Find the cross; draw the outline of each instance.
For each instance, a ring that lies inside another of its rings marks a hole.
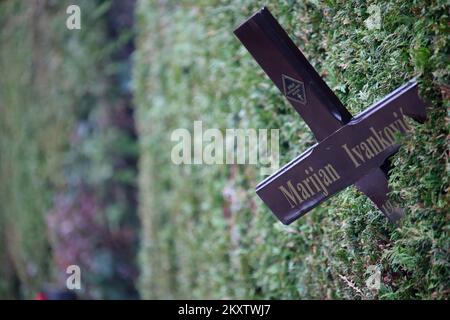
[[[389,158],[399,150],[398,136],[407,133],[411,130],[404,116],[408,116],[421,123],[426,120],[426,106],[418,94],[417,82],[413,79],[395,90],[359,114],[353,117],[308,61],[272,15],[267,8],[263,8],[235,29],[234,33],[311,129],[318,142],[256,186],[256,192],[281,222],[289,224],[335,194],[353,184],[363,193],[395,224],[405,213],[389,197],[388,175]]]

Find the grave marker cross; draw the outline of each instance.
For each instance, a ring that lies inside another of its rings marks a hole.
[[[387,174],[390,157],[399,149],[400,145],[397,140],[397,135],[407,133],[410,129],[404,117],[406,115],[422,123],[426,118],[426,104],[419,98],[416,80],[412,80],[397,89],[355,117],[353,117],[322,79],[271,14],[267,8],[263,8],[237,28],[234,33],[311,129],[318,142],[310,148],[260,183],[256,189],[257,194],[284,224],[291,223],[334,194],[353,184],[370,199],[394,223],[403,216],[403,211],[390,200]]]

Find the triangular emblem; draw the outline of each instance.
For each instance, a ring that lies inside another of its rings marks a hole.
[[[282,74],[283,86],[284,94],[288,99],[304,104],[306,104],[306,96],[305,92],[304,83],[303,82]]]

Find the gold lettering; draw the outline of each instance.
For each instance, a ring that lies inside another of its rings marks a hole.
[[[384,132],[387,138],[387,139],[390,143],[390,145],[396,144],[395,143],[396,139],[395,134],[395,130],[391,130],[393,129],[389,126],[387,126],[384,128]]]
[[[348,148],[346,144],[342,145],[342,147],[343,147],[347,154],[350,158],[355,166],[355,168],[358,168],[360,165],[356,160],[353,155],[351,151]]]
[[[370,159],[374,157],[374,155],[368,146],[365,142],[360,143],[361,149],[365,150],[365,154],[366,158]]]
[[[309,178],[305,178],[307,179],[303,180],[303,184],[306,185],[310,193],[310,196],[314,195],[314,191],[312,189],[309,184]]]
[[[333,181],[334,182],[341,178],[340,177],[338,173],[335,169],[331,164],[329,164],[325,166],[325,168],[329,175],[332,177]]]
[[[321,188],[323,194],[326,196],[328,195],[328,191],[326,187],[325,186],[321,180],[320,182],[319,176],[318,178],[317,174],[312,175],[319,184]]]
[[[370,146],[376,155],[377,154],[379,153],[384,150],[379,146],[377,142],[373,136],[370,136],[366,141]]]
[[[320,169],[319,172],[319,176],[324,179],[323,180],[325,185],[326,186],[328,187],[332,182],[332,180],[330,179],[325,171],[326,170]]]
[[[307,200],[306,199],[310,198],[311,194],[309,194],[305,187],[302,183],[298,183],[297,186],[297,188],[301,194],[303,198],[303,199]]]

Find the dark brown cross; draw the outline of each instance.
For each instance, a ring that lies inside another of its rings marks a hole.
[[[399,148],[398,135],[407,133],[410,128],[404,116],[408,116],[419,122],[426,121],[426,105],[418,95],[417,83],[414,79],[394,91],[356,116],[352,116],[311,65],[271,14],[267,8],[262,8],[237,28],[234,33],[311,129],[318,142],[307,150],[260,183],[255,191],[283,224],[289,224],[303,215],[322,202],[343,189],[353,184],[370,199],[394,223],[404,215],[403,210],[389,200],[388,171],[390,158]]]

